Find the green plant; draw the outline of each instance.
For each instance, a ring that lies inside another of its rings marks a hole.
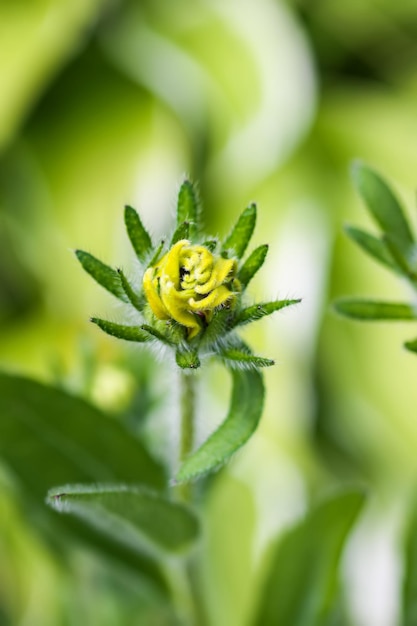
[[[382,231],[379,237],[352,226],[346,226],[346,232],[348,236],[375,260],[408,283],[415,294],[417,290],[417,243],[400,204],[398,200],[384,179],[366,165],[357,161],[353,166],[352,171],[354,184],[374,219]],[[361,321],[394,320],[412,321],[417,319],[417,306],[415,301],[407,302],[391,302],[346,297],[337,300],[334,305],[337,312],[342,315]],[[417,352],[417,339],[405,342],[405,348],[413,352]]]

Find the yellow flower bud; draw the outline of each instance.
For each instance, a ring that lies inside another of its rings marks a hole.
[[[235,298],[235,292],[231,290],[232,282],[235,289],[239,282],[235,278],[237,270],[237,262],[233,259],[224,259],[211,253],[208,249],[201,245],[191,245],[188,240],[181,240],[174,244],[171,248],[156,265],[147,269],[144,275],[143,282],[144,291],[151,309],[157,318],[167,320],[171,318],[188,329],[188,338],[193,338],[200,332],[202,319],[209,323],[213,310]]]

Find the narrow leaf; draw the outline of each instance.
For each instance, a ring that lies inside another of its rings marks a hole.
[[[364,495],[361,491],[352,490],[341,493],[323,502],[309,512],[303,521],[297,524],[273,545],[269,555],[269,565],[266,572],[258,611],[252,626],[275,626],[279,624],[295,626],[321,626],[326,623],[337,596],[338,570],[341,554],[348,534],[364,502]]]
[[[165,244],[165,240],[161,240],[161,241],[153,256],[152,257],[149,262],[148,267],[151,267],[155,265],[160,260],[163,249]]]
[[[166,334],[165,334],[161,332],[157,329],[147,324],[142,324],[141,329],[150,336],[154,337],[155,338],[165,344],[171,346],[173,345],[173,343]]]
[[[261,245],[253,251],[240,269],[238,273],[238,278],[243,288],[246,288],[250,281],[263,264],[265,260],[268,251],[269,245]]]
[[[214,252],[219,242],[217,239],[212,239],[204,241],[202,245],[207,248],[210,252]]]
[[[348,225],[345,229],[346,234],[366,252],[375,259],[389,268],[397,272],[399,271],[399,267],[395,262],[385,242],[378,238],[357,228]]]
[[[416,278],[416,275],[409,263],[408,257],[412,255],[413,250],[414,246],[409,247],[406,251],[397,238],[389,234],[384,234],[383,239],[392,257],[396,263],[401,273],[412,280]]]
[[[185,222],[189,222],[190,226],[190,236],[192,236],[198,228],[199,220],[199,204],[196,191],[193,185],[189,180],[185,180],[182,184],[179,192],[177,204],[177,225],[179,226]]]
[[[135,292],[121,269],[117,269],[118,274],[119,274],[122,287],[130,303],[140,312],[143,310],[145,302],[143,297],[141,297]]]
[[[149,333],[139,326],[129,326],[111,322],[100,318],[91,318],[90,321],[100,327],[107,334],[124,340],[143,343],[151,340]]]
[[[136,210],[129,206],[126,206],[124,215],[127,232],[134,250],[139,261],[144,262],[147,258],[153,247],[150,236],[144,227]]]
[[[253,367],[257,368],[273,366],[275,363],[273,360],[262,357],[257,356],[232,348],[228,348],[230,349],[225,349],[220,352],[220,356],[227,361],[228,361],[231,367],[244,367],[249,368]]]
[[[91,254],[81,250],[76,250],[75,253],[84,270],[92,276],[94,280],[108,291],[121,300],[128,303],[128,299],[121,284],[120,277],[117,271],[98,260]]]
[[[260,372],[256,370],[245,371],[233,370],[232,375],[233,385],[231,403],[226,419],[219,427],[202,445],[199,449],[188,457],[181,466],[177,476],[178,482],[184,482],[192,480],[214,469],[225,462],[247,441],[257,428],[262,413],[264,396],[263,378]]]
[[[244,325],[262,318],[284,308],[301,302],[301,299],[295,299],[291,300],[281,300],[272,302],[255,304],[241,311],[235,321],[235,325]]]
[[[256,204],[252,204],[243,211],[231,232],[223,243],[222,248],[222,254],[227,257],[234,256],[238,258],[242,257],[251,238],[255,227],[256,219]]]
[[[395,236],[406,250],[413,242],[413,237],[409,226],[404,216],[401,206],[388,185],[379,175],[366,165],[360,162],[354,162],[352,170],[352,174],[355,185],[370,211],[384,232]]]
[[[411,509],[407,517],[407,522],[405,532],[403,549],[404,565],[404,569],[402,589],[402,613],[401,626],[414,626],[417,622],[417,502],[414,494]]]
[[[171,240],[170,246],[172,246],[176,243],[181,240],[188,239],[190,234],[190,222],[186,221],[182,223],[176,228]]]
[[[408,321],[417,319],[417,309],[415,305],[404,303],[396,303],[373,301],[357,299],[344,298],[336,301],[334,305],[335,309],[339,314],[358,320],[366,321],[379,320],[403,320]]]
[[[179,551],[198,537],[198,523],[196,518],[188,509],[161,496],[156,493],[136,486],[114,485],[68,485],[48,491],[47,503],[59,512],[74,514],[100,530],[121,542],[141,550],[146,550],[148,541],[159,549],[171,552]]]

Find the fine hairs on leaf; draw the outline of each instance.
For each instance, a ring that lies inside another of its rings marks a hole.
[[[255,204],[252,204],[244,210],[228,237],[224,240],[222,247],[222,253],[226,256],[234,256],[241,259],[252,236],[255,227],[257,212]]]
[[[128,299],[122,286],[120,277],[117,271],[97,259],[91,254],[81,250],[76,250],[75,253],[84,270],[91,275],[94,280],[112,294],[124,302],[128,302]]]

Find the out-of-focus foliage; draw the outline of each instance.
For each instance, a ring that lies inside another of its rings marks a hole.
[[[414,1],[369,0],[341,3],[324,0],[179,1],[15,0],[0,3],[0,361],[2,368],[54,383],[89,400],[151,444],[153,450],[171,450],[176,437],[172,390],[176,384],[166,364],[123,348],[86,323],[90,314],[118,319],[118,312],[81,272],[70,251],[77,245],[108,262],[120,258],[128,278],[136,278],[136,265],[126,249],[121,216],[124,203],[137,207],[153,235],[165,233],[175,195],[173,191],[186,173],[199,182],[210,232],[223,232],[238,209],[255,199],[261,208],[255,245],[271,244],[263,280],[258,274],[248,287],[254,298],[272,290],[277,298],[304,297],[297,312],[254,329],[248,338],[280,364],[266,374],[267,397],[264,416],[256,438],[208,486],[201,586],[210,601],[209,624],[244,626],[257,602],[254,583],[266,546],[275,534],[295,521],[313,496],[326,487],[361,479],[373,495],[344,561],[344,604],[354,626],[393,626],[400,611],[402,554],[398,546],[410,495],[416,488],[415,356],[399,348],[406,330],[400,325],[363,327],[333,316],[328,303],[345,293],[391,299],[404,296],[397,280],[358,252],[341,231],[345,220],[367,231],[367,219],[349,181],[349,162],[358,156],[386,175],[407,207],[414,203],[417,120],[417,9]],[[169,613],[121,570],[110,570],[85,554],[71,553],[71,579],[59,553],[46,549],[18,498],[16,480],[5,468],[1,475],[0,512],[0,618],[6,625],[33,624],[172,624]],[[214,368],[211,390],[202,400],[201,441],[216,426],[209,418],[224,409],[228,390]],[[404,593],[407,615],[411,615],[410,582]],[[412,571],[412,539],[408,540],[408,570]]]

